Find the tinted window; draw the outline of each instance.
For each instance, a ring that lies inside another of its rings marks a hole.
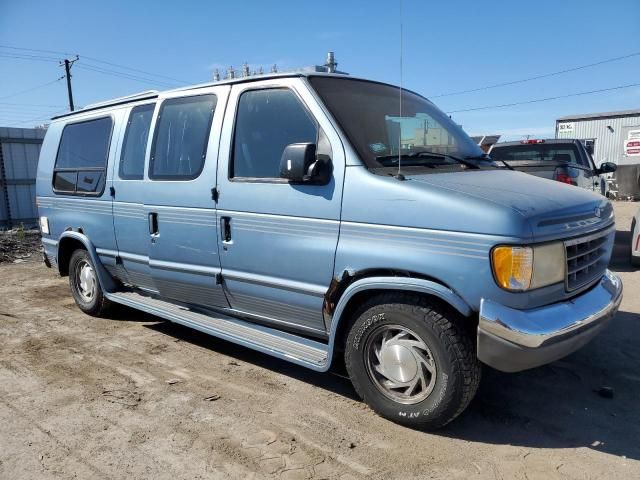
[[[54,174],[54,190],[62,192],[75,192],[75,188],[77,180],[77,172],[61,171]]]
[[[102,191],[105,177],[105,171],[79,171],[78,174],[76,191],[79,193],[93,193]]]
[[[508,163],[522,161],[522,162],[541,161],[545,161],[561,163],[578,163],[579,156],[576,145],[548,144],[522,144],[524,145],[502,146],[496,145],[491,151],[490,155],[495,160],[502,160]]]
[[[112,122],[111,117],[107,117],[80,123],[70,124],[64,128],[57,156],[55,168],[59,168],[100,167],[104,168],[106,164],[111,134]]]
[[[152,117],[155,105],[150,103],[149,105],[143,105],[133,108],[129,116],[120,159],[119,174],[120,178],[125,179],[143,179],[146,148],[149,134]]]
[[[236,177],[265,178],[279,178],[280,162],[284,148],[289,144],[306,142],[316,143],[317,133],[317,126],[293,92],[287,89],[268,89],[244,92],[240,97],[236,119],[232,168],[231,176]]]
[[[164,179],[187,180],[196,178],[202,170],[204,163],[210,127],[216,103],[216,95],[203,95],[192,97],[166,100],[161,107],[155,130],[151,156],[149,176],[154,179]]]
[[[112,127],[112,118],[106,117],[82,122],[70,124],[64,127],[59,146],[54,171],[53,186],[55,192],[85,195],[100,195],[104,189],[106,170]]]

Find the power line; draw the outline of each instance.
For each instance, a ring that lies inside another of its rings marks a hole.
[[[60,105],[42,104],[22,103],[4,102],[0,102],[0,105],[6,105],[24,107],[43,107],[60,108],[64,106]]]
[[[93,65],[81,64],[77,66],[78,68],[104,74],[135,81],[149,85],[156,85],[163,86],[169,88],[174,88],[175,84],[166,83],[166,82],[154,79],[147,78],[122,72],[118,72],[114,70],[107,69]]]
[[[0,48],[2,48],[14,50],[34,52],[47,53],[58,55],[69,56],[76,55],[73,53],[53,50],[36,49],[21,47],[12,46],[6,45],[0,45]]]
[[[576,71],[600,65],[633,57],[640,56],[640,52],[636,52],[630,54],[580,66],[549,73],[512,81],[495,84],[471,89],[451,92],[430,96],[430,98],[439,98],[441,97],[458,95],[486,90],[506,86],[528,82],[539,79],[546,78]]]
[[[535,99],[524,101],[505,104],[490,105],[450,111],[445,112],[449,114],[474,111],[498,108],[508,107],[520,105],[536,103],[560,99],[585,95],[604,92],[640,86],[640,82],[639,83],[631,84],[582,92],[550,97]]]
[[[26,119],[30,119],[35,116],[46,118],[50,118],[54,116],[55,112],[29,112],[19,113],[13,112],[5,113],[0,110],[0,117],[2,124],[10,123],[13,121],[21,121]]]
[[[164,75],[152,73],[130,67],[125,66],[102,60],[98,59],[94,57],[84,56],[83,58],[99,63],[108,65],[122,69],[140,73],[151,76],[156,77],[167,79],[177,83],[181,85],[192,83],[187,81],[178,79]]]
[[[44,84],[38,85],[31,88],[0,97],[0,99],[4,99],[9,98],[23,94],[28,93],[37,89],[39,89],[55,83],[58,82],[64,78],[64,76],[61,76],[55,80],[48,82]]]
[[[14,114],[19,115],[26,114],[31,115],[44,114],[54,109],[40,108],[32,108],[34,107],[29,108],[10,106],[4,106],[0,105],[0,114]],[[59,106],[54,110],[59,110],[60,108]]]
[[[64,113],[64,111],[58,111],[45,116],[41,116],[34,118],[22,121],[19,121],[7,126],[10,127],[15,127],[19,125],[23,125],[28,123],[32,123],[41,122],[47,120],[48,120],[57,114],[62,113]]]
[[[26,60],[35,61],[55,62],[58,60],[53,57],[48,57],[36,55],[29,55],[19,54],[0,52],[0,57]]]
[[[83,55],[80,56],[85,60],[89,60],[93,62],[109,65],[120,69],[127,70],[143,74],[149,76],[163,78],[179,84],[188,84],[189,82],[164,75],[153,73],[104,60],[94,57]],[[34,49],[4,45],[0,45],[0,48],[23,51],[45,53],[67,56],[75,55],[67,52],[56,51],[52,50]]]

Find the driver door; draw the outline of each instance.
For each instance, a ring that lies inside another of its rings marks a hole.
[[[335,253],[338,239],[344,168],[344,153],[339,137],[313,97],[299,79],[284,78],[276,80],[233,85],[222,134],[218,171],[219,200],[217,213],[220,224],[219,247],[223,281],[228,300],[233,309],[250,318],[311,333],[324,334],[325,328],[322,311],[324,296],[332,280]],[[292,184],[279,177],[282,152],[288,144],[311,141],[332,158],[333,172],[327,185]]]

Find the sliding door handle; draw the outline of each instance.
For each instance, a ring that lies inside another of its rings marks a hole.
[[[221,225],[220,223],[221,231],[221,235],[223,243],[231,243],[232,239],[231,232],[231,218],[227,216],[223,216],[221,219]]]
[[[148,214],[149,222],[149,231],[150,235],[155,236],[159,235],[158,215],[156,212],[152,212]]]

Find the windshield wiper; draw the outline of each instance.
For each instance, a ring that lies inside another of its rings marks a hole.
[[[414,159],[414,163],[409,160],[406,166],[422,166],[431,168],[435,168],[439,166],[445,166],[454,164],[450,162],[434,164],[435,163],[422,163],[416,164],[415,159],[424,158],[449,159],[473,169],[481,168],[474,163],[469,161],[465,158],[458,157],[453,155],[426,151],[422,151],[420,152],[415,152],[400,155],[401,158]],[[398,163],[398,155],[385,155],[376,157],[376,160],[384,166],[396,166]],[[394,161],[392,165],[385,165],[386,161]]]
[[[465,157],[469,159],[486,160],[495,162],[495,160],[488,154],[478,155],[480,156],[470,157]],[[510,170],[514,170],[507,162],[502,159],[498,159],[501,163],[505,165],[505,167],[509,169]]]
[[[422,157],[431,157],[436,158],[451,159],[472,169],[479,169],[480,167],[476,164],[469,161],[478,158],[476,157],[464,157],[464,158],[448,154],[444,154],[433,152],[423,151],[425,152],[417,152],[409,155],[409,156]]]

